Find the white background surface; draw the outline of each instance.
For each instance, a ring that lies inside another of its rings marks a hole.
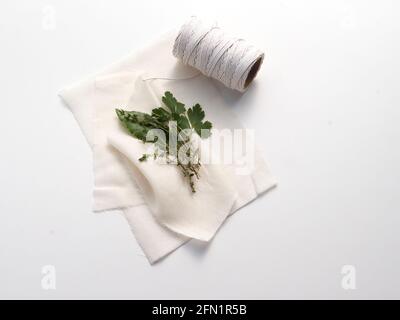
[[[400,5],[398,1],[196,1],[105,1],[42,1],[2,0],[0,6],[1,71],[0,156],[0,298],[131,298],[135,299],[216,298],[400,298],[399,218],[400,148],[400,64]],[[92,163],[90,150],[70,112],[60,103],[57,93],[60,88],[94,72],[184,21],[189,15],[207,16],[211,13],[226,28],[266,49],[267,58],[254,85],[232,108],[248,127],[256,129],[257,137],[272,170],[279,181],[279,187],[251,204],[232,217],[206,249],[194,244],[185,246],[157,265],[149,266],[122,216],[115,213],[95,214],[91,212]],[[342,265],[354,265],[356,269],[356,290],[344,290],[341,285]],[[56,290],[43,290],[41,286],[43,265],[54,265],[56,269]],[[54,28],[48,28],[46,17],[54,11]]]

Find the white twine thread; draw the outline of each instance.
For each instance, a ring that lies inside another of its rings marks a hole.
[[[228,87],[242,92],[246,90],[248,86],[255,77],[263,61],[264,53],[244,40],[227,35],[214,23],[206,23],[193,16],[187,23],[182,26],[174,44],[173,51],[173,55],[179,59],[185,64],[194,67],[207,76],[218,80]]]

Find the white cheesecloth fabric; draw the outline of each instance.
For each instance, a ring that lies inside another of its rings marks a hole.
[[[127,134],[120,124],[115,114],[115,108],[148,112],[153,108],[161,105],[160,98],[167,89],[188,106],[200,103],[205,110],[206,118],[212,122],[215,128],[223,128],[234,129],[242,127],[229,109],[229,104],[222,94],[220,86],[194,69],[183,64],[176,59],[171,52],[177,32],[173,31],[139,51],[115,63],[98,73],[61,90],[60,95],[75,116],[93,152],[94,177],[93,210],[98,211],[121,209],[129,224],[138,242],[150,263],[156,262],[192,238],[206,241],[212,238],[227,216],[254,199],[260,194],[275,186],[275,182],[259,153],[255,152],[255,164],[250,173],[237,175],[237,170],[244,166],[239,160],[230,165],[205,165],[200,180],[196,181],[198,191],[193,197],[176,166],[160,165],[151,162],[141,163],[136,160],[143,154],[144,145]],[[179,80],[160,80],[160,78],[177,79]]]

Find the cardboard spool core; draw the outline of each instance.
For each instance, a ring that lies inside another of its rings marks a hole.
[[[259,57],[256,61],[252,66],[245,81],[244,88],[245,90],[249,85],[252,81],[253,81],[257,74],[262,64],[264,56]]]

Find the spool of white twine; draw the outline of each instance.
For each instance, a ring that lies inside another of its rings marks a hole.
[[[197,69],[206,76],[216,79],[229,88],[244,92],[255,77],[264,59],[264,53],[244,40],[232,37],[226,34],[214,23],[210,23],[204,22],[193,16],[187,23],[182,26],[174,44],[173,51],[173,55],[184,63]]]

